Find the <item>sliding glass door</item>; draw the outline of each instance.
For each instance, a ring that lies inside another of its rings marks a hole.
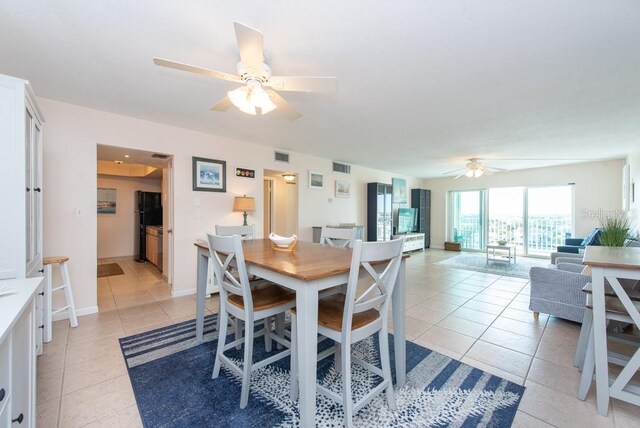
[[[488,224],[489,228],[488,233],[488,243],[494,243],[503,240],[512,245],[515,245],[518,253],[525,253],[524,240],[525,231],[524,210],[524,187],[514,187],[512,188],[493,188],[488,190]]]
[[[571,233],[572,225],[573,190],[571,185],[563,186],[495,188],[485,190],[457,191],[449,192],[449,239],[461,243],[462,248],[470,250],[484,250],[487,244],[503,240],[510,244],[515,245],[519,254],[528,255],[546,255],[555,250],[558,245],[562,245],[566,236]]]
[[[450,192],[450,204],[452,215],[452,226],[450,232],[454,241],[461,243],[461,248],[479,250],[484,249],[484,191],[472,191]]]
[[[543,255],[555,251],[557,246],[564,245],[564,240],[571,232],[572,208],[572,186],[551,186],[549,187],[533,187],[527,189],[527,221],[528,227],[527,252],[532,255]]]

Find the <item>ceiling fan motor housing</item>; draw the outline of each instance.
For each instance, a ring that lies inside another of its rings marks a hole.
[[[238,74],[243,81],[247,84],[251,82],[257,82],[261,85],[267,82],[272,75],[271,69],[266,63],[262,63],[262,70],[256,70],[250,67],[248,68],[244,67],[243,62],[238,62],[236,69]]]

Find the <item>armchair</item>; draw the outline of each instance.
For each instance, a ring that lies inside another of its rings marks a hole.
[[[558,263],[555,268],[532,267],[529,272],[531,289],[530,294],[530,307],[536,317],[539,312],[576,322],[582,322],[585,310],[585,296],[581,289],[591,280],[591,276],[580,273],[585,266],[571,262],[569,263]]]
[[[584,249],[587,245],[600,245],[600,235],[603,229],[599,228],[596,228],[586,237],[582,239],[580,238],[566,238],[565,245],[559,246],[557,248],[557,252],[569,253],[573,253],[578,254],[580,249]]]

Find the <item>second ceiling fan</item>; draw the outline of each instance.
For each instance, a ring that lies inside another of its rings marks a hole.
[[[212,110],[222,112],[226,111],[234,105],[247,114],[255,115],[257,110],[263,115],[277,109],[291,121],[303,116],[297,111],[283,98],[276,91],[312,92],[329,93],[335,92],[338,80],[334,77],[294,76],[272,76],[270,67],[264,62],[263,43],[263,36],[261,32],[238,22],[234,22],[237,44],[241,61],[237,65],[237,75],[190,65],[160,58],[154,58],[154,64],[161,66],[199,74],[243,85],[238,88],[228,92],[226,97],[213,106]]]
[[[446,173],[443,175],[452,175],[457,174],[453,179],[457,179],[463,176],[471,177],[475,178],[479,177],[483,175],[490,175],[495,172],[504,172],[509,170],[503,168],[489,167],[482,165],[479,159],[475,158],[470,158],[466,164],[465,168],[457,169]]]

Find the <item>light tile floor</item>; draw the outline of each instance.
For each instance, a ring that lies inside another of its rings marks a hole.
[[[514,423],[518,427],[625,427],[640,426],[640,408],[613,400],[608,417],[600,417],[596,412],[593,390],[584,403],[575,397],[580,374],[572,365],[580,325],[541,314],[536,321],[528,309],[529,287],[526,280],[468,271],[441,268],[433,263],[457,254],[436,250],[412,253],[407,263],[407,337],[424,346],[527,387]],[[124,275],[98,279],[98,302],[100,313],[81,317],[77,328],[70,329],[67,321],[54,322],[53,341],[45,345],[44,355],[38,357],[38,382],[37,401],[38,427],[135,427],[141,425],[135,401],[117,338],[191,319],[195,316],[195,296],[171,298],[170,288],[155,267],[128,259],[104,259],[100,263],[117,261],[125,271]],[[216,297],[206,301],[207,313],[217,312],[218,302]]]

